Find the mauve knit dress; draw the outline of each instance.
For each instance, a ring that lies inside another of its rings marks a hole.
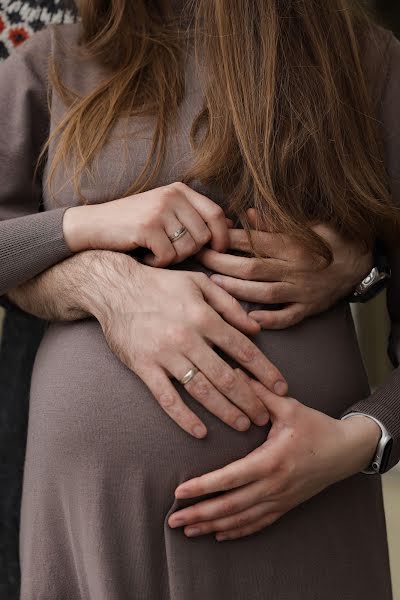
[[[267,429],[253,426],[247,433],[235,432],[204,410],[176,384],[188,405],[204,420],[210,432],[205,440],[192,439],[164,414],[142,381],[112,354],[96,320],[52,324],[47,330],[36,359],[32,383],[21,524],[22,600],[391,600],[391,588],[380,476],[357,475],[332,486],[259,533],[237,541],[219,543],[211,536],[187,540],[182,531],[169,529],[167,515],[185,503],[174,499],[174,490],[181,481],[225,465],[249,452],[264,441]],[[79,62],[74,54],[80,25],[63,25],[37,34],[0,67],[0,217],[1,293],[70,255],[62,236],[63,207],[78,203],[71,187],[60,174],[58,200],[60,207],[53,210],[48,189],[31,186],[32,169],[42,141],[64,113],[62,102],[54,91],[49,116],[46,102],[47,62],[50,54],[55,54],[66,85],[86,94],[101,77],[101,69],[91,61]],[[253,339],[287,377],[291,394],[307,405],[337,417],[349,409],[365,411],[383,421],[395,439],[392,466],[400,457],[400,375],[397,370],[380,390],[370,395],[348,304],[342,301],[325,313],[284,331],[262,331]],[[84,193],[94,203],[119,197],[141,168],[151,141],[151,119],[121,119],[100,156],[96,182],[85,182]],[[379,73],[378,104],[394,195],[400,200],[398,169],[400,141],[400,47],[391,34],[381,31],[374,56],[381,56],[373,72]],[[180,107],[178,133],[170,136],[166,160],[156,186],[179,180],[191,156],[188,137],[191,122],[201,106],[202,97],[193,57],[189,52],[186,67],[187,86],[185,98]],[[400,261],[392,255],[394,276],[389,295],[392,320],[392,353],[399,349],[400,295]],[[41,198],[47,211],[35,215]],[[189,260],[184,264],[187,269],[200,268]]]

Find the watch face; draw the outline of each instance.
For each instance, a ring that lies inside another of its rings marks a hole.
[[[388,467],[389,462],[393,445],[393,440],[394,439],[390,438],[385,445],[381,462],[380,466],[380,468],[378,464],[379,472],[380,473],[385,473]]]

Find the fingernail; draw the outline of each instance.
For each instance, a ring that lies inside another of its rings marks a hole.
[[[274,392],[279,395],[285,395],[287,392],[287,383],[286,383],[283,381],[277,381],[274,386]]]
[[[200,535],[200,530],[196,528],[190,528],[185,531],[185,535],[188,537],[194,537]]]
[[[255,418],[255,422],[256,424],[261,426],[267,424],[267,423],[269,420],[269,414],[265,412],[263,412]]]
[[[193,434],[196,438],[203,438],[206,436],[207,432],[206,428],[199,425],[195,425],[192,430]]]
[[[173,528],[180,527],[184,525],[186,523],[183,520],[179,519],[175,520],[173,520],[169,522],[170,527]]]
[[[223,534],[217,534],[216,536],[216,540],[219,541],[223,541],[227,539],[227,536]]]
[[[237,418],[235,422],[236,427],[239,431],[243,431],[247,430],[250,426],[250,421],[247,417],[243,416],[241,416]]]

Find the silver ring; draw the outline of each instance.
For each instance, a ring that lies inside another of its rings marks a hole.
[[[181,385],[185,385],[190,382],[199,371],[195,366],[188,371],[180,381]]]
[[[177,230],[170,236],[168,236],[170,241],[173,243],[174,242],[175,242],[183,236],[187,232],[187,228],[184,226],[182,226]]]

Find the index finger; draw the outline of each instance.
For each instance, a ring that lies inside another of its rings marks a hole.
[[[258,381],[265,385],[270,390],[281,396],[286,395],[288,390],[288,386],[283,376],[277,368],[261,351],[249,338],[227,323],[222,318],[218,316],[219,322],[219,326],[215,326],[210,337],[212,341],[227,354],[233,358],[255,376]]]
[[[226,250],[229,242],[228,230],[228,224],[223,209],[216,203],[207,197],[194,190],[185,184],[177,182],[187,199],[200,215],[206,223],[212,235],[211,243],[211,247],[217,251],[222,252]]]
[[[250,234],[256,251],[260,253],[261,255],[282,260],[287,260],[288,256],[288,239],[282,234],[270,233],[262,231],[250,230]],[[229,248],[246,252],[252,252],[252,250],[247,232],[242,229],[232,229],[229,230]]]
[[[246,456],[222,468],[189,480],[179,485],[175,491],[175,497],[179,499],[195,497],[211,493],[231,490],[252,482],[258,480],[261,472],[265,470],[266,455],[257,449]]]

